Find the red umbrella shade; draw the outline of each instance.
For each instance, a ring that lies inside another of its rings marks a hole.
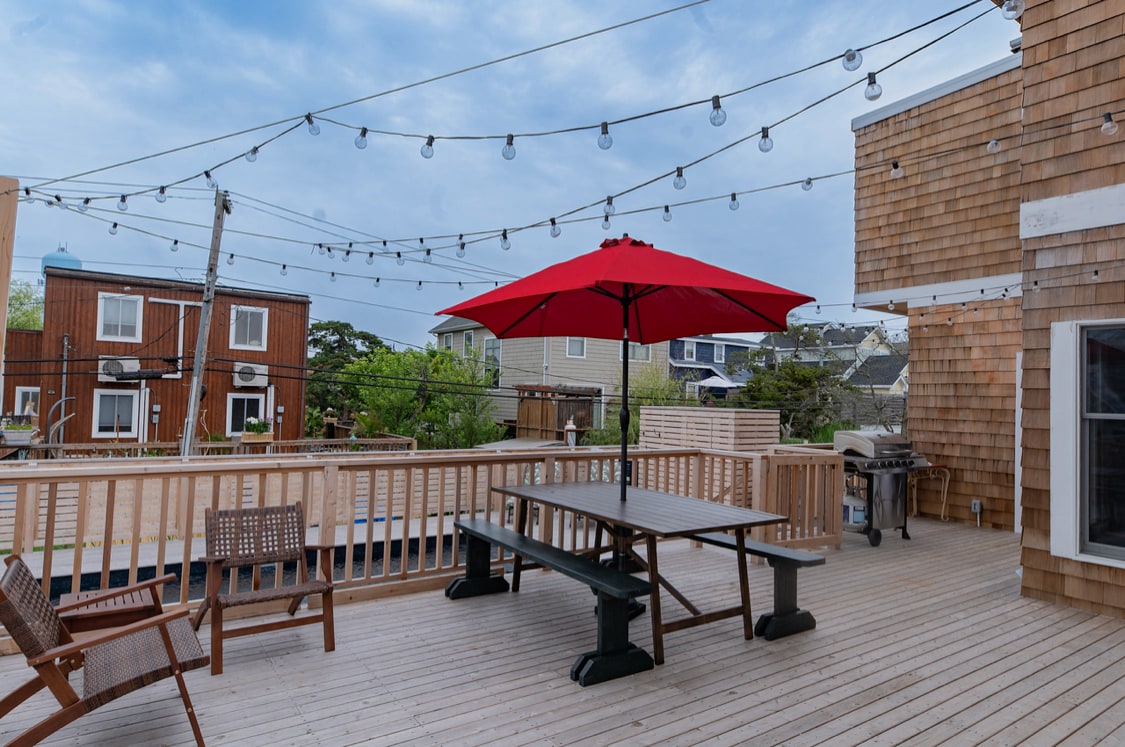
[[[814,298],[684,256],[661,250],[628,236],[604,241],[600,249],[551,266],[509,284],[438,312],[476,320],[501,338],[569,336],[624,340],[626,312],[629,341],[644,344],[709,333],[785,330],[788,311]]]

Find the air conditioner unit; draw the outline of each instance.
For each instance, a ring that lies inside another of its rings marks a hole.
[[[138,358],[132,357],[99,356],[98,371],[98,382],[117,382],[123,380],[120,375],[130,373],[140,372],[140,362]]]
[[[268,366],[264,364],[259,364],[237,362],[234,364],[233,381],[234,387],[254,387],[259,388],[268,386]]]

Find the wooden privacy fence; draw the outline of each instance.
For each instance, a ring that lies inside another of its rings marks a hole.
[[[338,546],[335,574],[342,601],[417,587],[432,588],[460,569],[452,522],[461,515],[479,515],[503,523],[510,523],[502,497],[490,489],[492,485],[615,480],[620,470],[618,450],[606,447],[553,450],[330,454],[174,458],[61,460],[0,466],[0,553],[19,552],[42,578],[66,579],[64,592],[109,585],[136,581],[144,568],[184,572],[203,552],[203,510],[304,502],[311,539]],[[692,449],[632,450],[636,486],[734,505],[749,506],[790,516],[790,521],[762,539],[792,546],[839,545],[842,514],[842,462],[837,454],[777,447],[767,452],[746,453]],[[543,509],[536,533],[568,549],[588,547],[593,531],[574,517]],[[190,604],[203,594],[183,582],[168,604]]]

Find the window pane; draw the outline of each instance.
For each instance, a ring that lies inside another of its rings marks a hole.
[[[567,339],[567,356],[580,358],[585,357],[585,338],[579,337],[571,337]]]
[[[243,432],[246,418],[250,417],[261,418],[261,398],[257,397],[233,397],[231,400],[231,432]]]
[[[1125,364],[1125,328],[1091,328],[1086,331],[1085,407],[1087,413],[1125,414],[1125,376],[1120,374]]]
[[[1125,420],[1109,420],[1090,420],[1088,424],[1087,464],[1087,513],[1086,522],[1089,542],[1125,549],[1125,469]]]
[[[133,428],[132,419],[132,395],[100,395],[99,401],[98,422],[97,428],[99,433],[131,432]]]

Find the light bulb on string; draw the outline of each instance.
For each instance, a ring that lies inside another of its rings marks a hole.
[[[367,138],[368,128],[364,126],[361,128],[360,132],[353,141],[356,148],[362,150],[366,148],[368,144]]]
[[[118,225],[115,221],[110,227],[108,231],[110,235],[116,235],[118,232]]]
[[[770,152],[773,148],[774,144],[772,139],[769,134],[769,127],[764,125],[761,129],[761,138],[758,144],[758,148],[761,152],[766,153]]]
[[[812,189],[813,185],[813,179],[810,177],[808,177],[802,182],[801,187],[804,191],[808,191]]]
[[[402,255],[401,250],[396,253],[396,264],[402,267],[405,263],[405,259]]]
[[[670,205],[664,205],[663,210],[662,218],[664,222],[670,222],[672,219],[672,215],[670,211]]]
[[[895,303],[891,299],[888,304],[888,310],[892,312],[895,308]]]
[[[676,167],[676,174],[673,180],[673,187],[678,190],[683,190],[686,186],[687,182],[683,172],[683,167]]]
[[[320,256],[324,256],[326,253],[326,249],[323,243],[317,243],[317,251]]]
[[[607,216],[613,215],[615,212],[615,207],[613,203],[613,196],[607,196],[605,204],[603,207],[603,214]]]
[[[160,186],[155,198],[158,203],[165,203],[167,199],[166,186]]]
[[[892,161],[892,168],[890,174],[891,178],[895,179],[899,179],[904,175],[904,171],[901,167],[897,159]]]
[[[336,282],[337,278],[336,274],[334,271],[330,272],[330,282]]]
[[[1002,148],[1002,146],[999,140],[993,137],[986,146],[986,151],[991,154],[996,154],[1000,152]]]
[[[466,245],[463,234],[459,234],[458,239],[458,247],[456,251],[456,256],[459,258],[463,258],[466,253]]]
[[[250,163],[255,163],[258,157],[259,151],[257,146],[253,146],[244,156],[245,160]]]
[[[26,187],[24,189],[24,201],[28,203],[34,203],[35,199],[32,194],[30,188]]]
[[[205,177],[207,187],[214,189],[218,187],[217,181],[213,177],[209,170],[204,170],[203,173]]]
[[[171,252],[177,252],[179,249],[179,243],[178,239],[174,239],[169,247]]]
[[[428,135],[425,143],[420,147],[420,153],[424,159],[428,159],[432,158],[434,154],[433,144],[434,142],[434,136]]]
[[[310,135],[315,136],[320,135],[320,127],[314,120],[310,112],[305,115],[305,120],[307,125],[307,129]]]
[[[418,281],[416,287],[417,292],[422,290],[422,281]]]
[[[819,316],[822,312],[821,306],[817,303],[815,313]]]
[[[84,213],[88,211],[89,207],[91,201],[89,197],[85,197],[82,201],[78,206],[78,210]]]
[[[848,48],[844,53],[841,60],[843,68],[848,71],[855,71],[862,65],[863,59],[862,54],[857,50]]]
[[[876,77],[876,73],[872,72],[867,75],[868,84],[864,91],[865,98],[869,101],[876,101],[882,94],[882,89],[881,85],[877,83]]]
[[[716,95],[712,97],[712,111],[709,116],[709,120],[712,125],[716,127],[720,127],[726,122],[727,116],[726,112],[721,108],[720,97]]]
[[[350,259],[350,250],[346,250],[341,258],[342,263],[343,262],[348,262]]]
[[[1108,112],[1103,115],[1103,123],[1100,128],[1102,133],[1107,136],[1114,136],[1118,131],[1118,124],[1114,121],[1111,113]]]
[[[731,211],[735,211],[739,209],[740,204],[737,198],[737,194],[732,192],[730,196],[730,202],[728,203],[728,207]]]
[[[611,148],[613,144],[613,137],[610,135],[608,127],[608,122],[602,121],[600,128],[600,133],[597,142],[599,148],[603,150],[607,150]]]
[[[230,253],[227,258],[226,262],[229,266],[234,264],[235,257],[233,253]]]
[[[280,275],[285,276],[287,276],[288,272],[287,265],[282,263],[280,271]]]
[[[377,277],[376,277],[373,284],[376,288],[380,287],[381,282],[381,278]]]
[[[851,309],[853,313],[856,313],[857,311],[857,305],[853,302],[851,305]]]
[[[365,262],[368,265],[372,265],[374,261],[374,252],[369,252]]]
[[[609,215],[605,215],[601,224],[602,230],[609,230],[611,226]]]
[[[126,195],[121,195],[119,200],[117,204],[117,209],[124,212],[128,210],[127,197]]]
[[[511,248],[511,244],[509,240],[508,235],[507,229],[503,229],[500,240],[500,246],[502,250],[506,251]]]
[[[947,323],[946,321],[947,326],[953,326],[953,321],[952,317],[947,317]]]
[[[552,217],[550,220],[550,236],[553,238],[558,238],[561,234],[561,229],[557,223],[556,218]]]
[[[502,157],[506,160],[513,160],[517,154],[514,145],[514,138],[513,134],[508,134],[506,137],[506,141],[501,152]]]
[[[1009,20],[1016,20],[1022,15],[1025,9],[1025,0],[1006,0],[1001,7],[1001,14],[1004,19]]]
[[[426,263],[432,263],[431,249],[426,248],[424,253],[423,260]]]

